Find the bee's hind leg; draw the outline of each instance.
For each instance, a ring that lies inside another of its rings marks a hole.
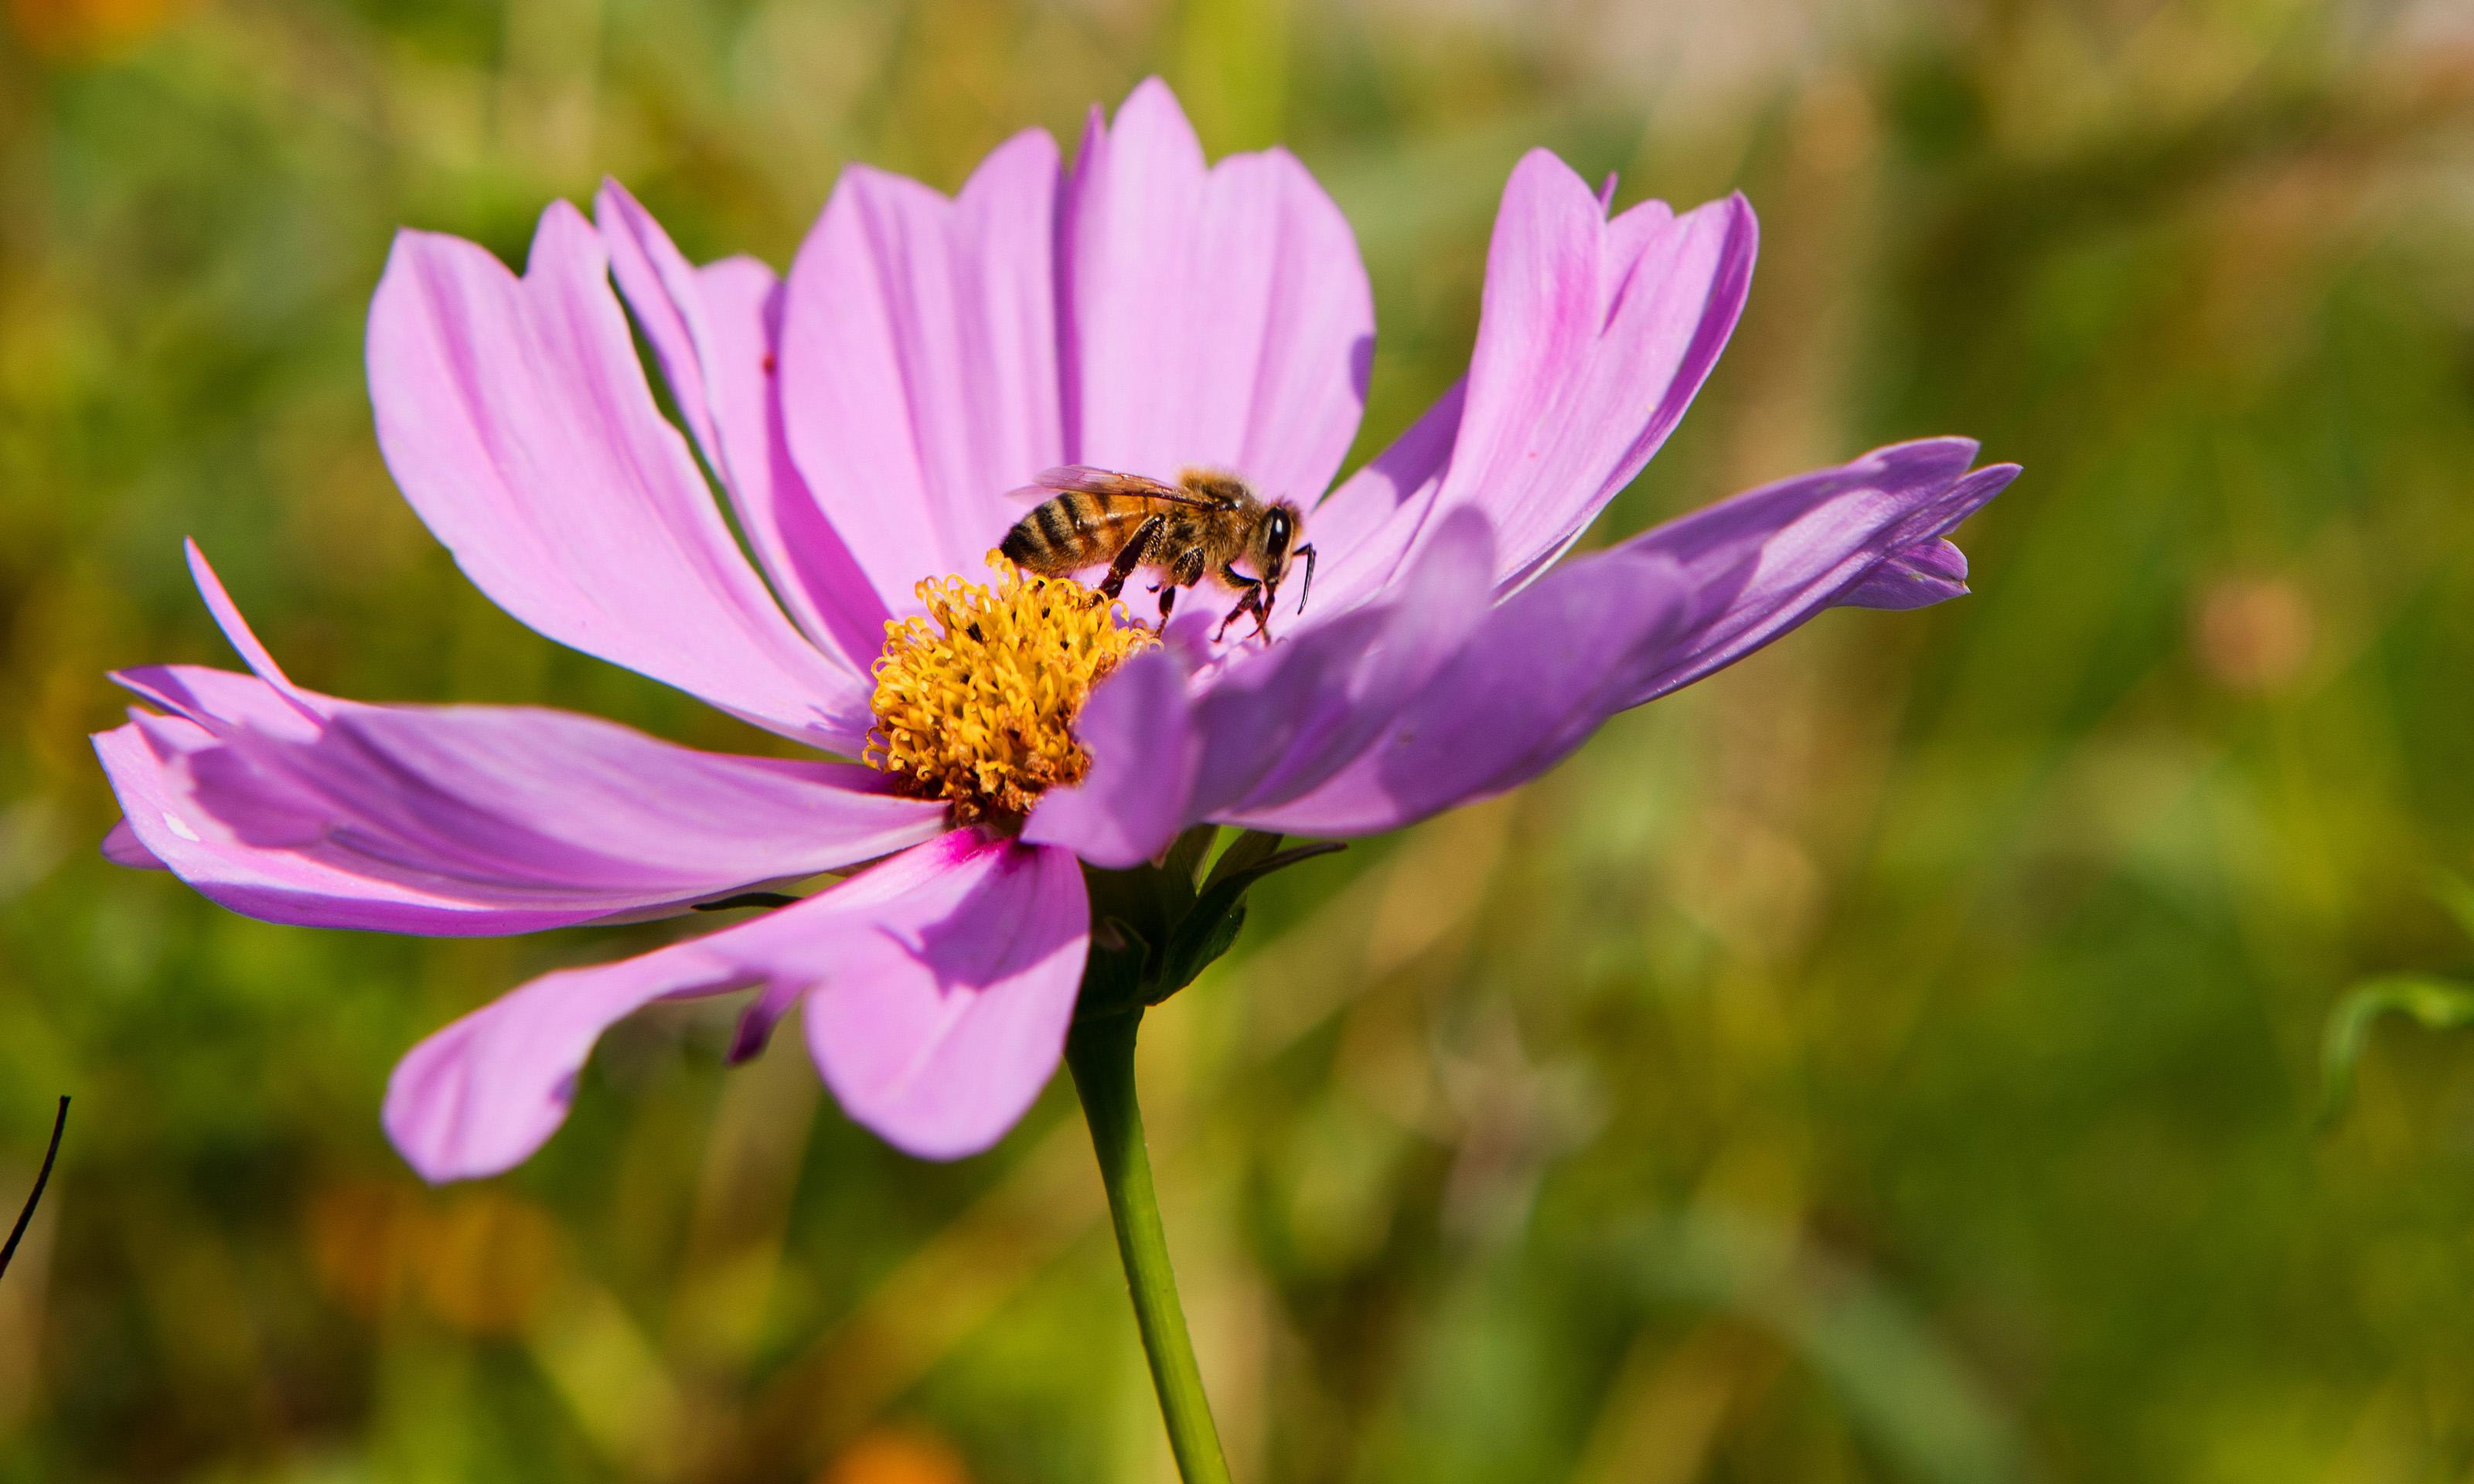
[[[1145,520],[1113,560],[1097,589],[1104,598],[1114,600],[1119,596],[1128,578],[1141,565],[1152,543],[1167,523],[1164,516],[1153,515]]]

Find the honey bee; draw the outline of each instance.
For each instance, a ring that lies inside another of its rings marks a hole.
[[[1174,486],[1140,476],[1077,465],[1049,469],[1015,495],[1046,497],[1010,529],[999,548],[1007,559],[1031,572],[1058,577],[1105,561],[1109,567],[1098,589],[1112,600],[1137,568],[1157,573],[1158,617],[1164,627],[1179,591],[1209,574],[1242,594],[1215,633],[1215,642],[1241,617],[1253,616],[1256,635],[1269,640],[1267,623],[1278,590],[1294,560],[1304,560],[1299,610],[1311,588],[1316,554],[1313,544],[1298,544],[1303,522],[1298,507],[1287,501],[1265,502],[1241,476],[1219,470],[1188,467]],[[1250,577],[1237,569],[1241,560],[1253,569]]]

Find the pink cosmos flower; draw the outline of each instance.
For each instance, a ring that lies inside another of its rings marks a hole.
[[[778,910],[625,961],[546,974],[434,1034],[394,1074],[384,1122],[407,1161],[432,1181],[504,1171],[555,1131],[597,1035],[645,1003],[754,988],[740,1043],[750,1050],[796,1001],[820,1072],[849,1113],[908,1152],[944,1159],[986,1148],[1025,1112],[1057,1065],[1092,945],[1085,868],[1138,867],[1203,822],[1323,838],[1382,832],[1517,785],[1570,753],[1604,718],[1706,676],[1833,605],[1915,608],[1964,592],[1965,560],[1944,537],[2015,477],[1956,438],[1902,444],[1741,494],[1606,550],[1557,562],[1674,428],[1735,324],[1755,260],[1755,217],[1739,197],[1679,214],[1655,202],[1617,214],[1551,154],[1524,157],[1502,194],[1469,372],[1378,459],[1329,490],[1359,422],[1373,336],[1370,293],[1347,224],[1300,163],[1278,149],[1208,164],[1170,91],[1154,80],[1090,123],[1073,169],[1036,130],[999,147],[954,198],[865,167],[846,172],[785,279],[744,257],[696,268],[616,183],[583,215],[552,203],[521,278],[469,241],[408,230],[399,238],[370,313],[368,371],[384,458],[413,507],[488,596],[543,634],[669,683],[841,762],[708,754],[583,716],[521,707],[378,706],[327,697],[293,683],[255,639],[194,546],[198,586],[250,673],[159,665],[116,677],[150,706],[94,741],[126,816],[106,845],[114,860],[167,869],[228,908],[279,922],[431,934],[493,934],[643,918],[831,874],[857,873]],[[1069,583],[972,580],[1024,506],[1007,492],[1069,462],[1172,479],[1184,465],[1223,466],[1304,507],[1324,571],[1282,592],[1271,642],[1211,639],[1218,607],[1197,602],[1157,641]],[[612,278],[667,377],[687,436],[659,412]],[[729,500],[753,567],[712,496],[699,456]]]

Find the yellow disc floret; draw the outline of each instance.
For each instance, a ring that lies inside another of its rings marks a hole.
[[[1132,654],[1157,641],[1148,631],[1125,621],[1122,606],[1073,580],[1030,575],[992,551],[987,562],[1000,574],[992,587],[953,576],[920,583],[915,590],[929,612],[886,624],[886,644],[874,665],[874,724],[863,754],[867,763],[896,777],[907,793],[952,802],[958,823],[1019,821],[1045,788],[1079,782],[1090,762],[1071,728],[1093,686]]]

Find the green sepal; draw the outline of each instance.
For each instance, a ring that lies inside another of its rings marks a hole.
[[[1214,863],[1202,889],[1207,892],[1237,873],[1251,871],[1278,852],[1283,837],[1277,832],[1248,829],[1239,834],[1220,855]]]
[[[1258,880],[1291,865],[1343,849],[1341,843],[1325,842],[1281,850],[1279,834],[1246,830],[1220,854],[1199,894],[1195,878],[1219,831],[1205,825],[1186,832],[1154,863],[1129,871],[1084,870],[1094,926],[1091,950],[1076,1012],[1078,1021],[1130,1013],[1160,1003],[1187,986],[1234,945],[1245,921],[1244,895]]]
[[[1217,840],[1221,829],[1217,826],[1201,825],[1187,830],[1173,844],[1163,859],[1162,868],[1172,880],[1184,883],[1189,894],[1198,878],[1202,862]]]
[[[1196,902],[1197,913],[1234,904],[1250,886],[1266,876],[1305,860],[1337,852],[1346,848],[1344,841],[1316,842],[1284,850],[1270,849],[1249,852],[1243,862],[1231,862],[1238,850],[1233,846],[1215,868]],[[1263,834],[1259,837],[1275,848],[1281,838],[1275,834]],[[1255,831],[1245,838],[1255,838]]]
[[[1193,982],[1202,970],[1231,948],[1244,923],[1245,910],[1242,901],[1204,920],[1200,912],[1180,928],[1201,922],[1190,932],[1182,931],[1171,944],[1162,971],[1150,1003],[1156,1004]]]
[[[1152,978],[1147,968],[1156,955],[1152,944],[1136,927],[1119,917],[1099,918],[1095,912],[1094,933],[1075,1013],[1078,1020],[1139,1012],[1149,1002],[1145,993]]]
[[[1321,842],[1279,850],[1279,835],[1250,830],[1230,847],[1214,869],[1204,888],[1170,940],[1163,968],[1163,999],[1191,982],[1232,945],[1244,921],[1243,896],[1257,881],[1291,865],[1345,849],[1341,842]]]

